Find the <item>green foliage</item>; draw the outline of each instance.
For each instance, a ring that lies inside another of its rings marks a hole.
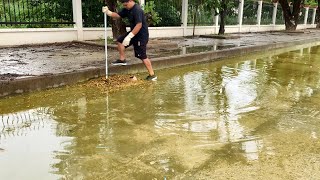
[[[159,15],[161,19],[161,20],[157,26],[180,26],[181,24],[181,14],[179,10],[175,7],[173,3],[165,2],[157,0],[156,2],[155,0],[155,10]]]
[[[160,18],[158,12],[155,11],[155,5],[154,1],[150,1],[146,3],[144,7],[144,11],[148,25],[151,26],[155,26],[161,22],[161,16]]]
[[[304,5],[312,6],[313,7],[317,7],[318,3],[317,4],[317,0],[305,0],[304,3]]]

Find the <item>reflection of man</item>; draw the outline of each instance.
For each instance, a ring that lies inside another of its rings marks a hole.
[[[106,6],[102,7],[102,12],[113,18],[123,18],[127,17],[129,19],[131,31],[125,35],[118,38],[117,41],[120,58],[111,64],[118,65],[126,65],[125,53],[125,49],[131,45],[133,45],[135,54],[136,57],[142,60],[147,69],[149,73],[149,76],[147,76],[146,80],[150,80],[155,81],[157,78],[153,70],[150,59],[147,56],[146,52],[146,48],[149,38],[148,28],[144,14],[143,10],[141,8],[138,4],[135,4],[134,0],[121,0],[124,8],[118,13],[113,12]]]

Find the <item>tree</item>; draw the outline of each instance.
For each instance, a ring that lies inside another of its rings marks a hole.
[[[228,0],[221,0],[220,13],[220,20],[219,33],[217,34],[222,35],[225,33],[225,18],[227,14],[227,5],[228,1],[227,3]]]
[[[223,35],[225,32],[225,27],[226,21],[227,16],[235,12],[237,0],[205,0],[206,8],[207,8],[211,9],[215,14],[216,15],[220,15],[220,23],[218,35]]]
[[[296,30],[298,23],[300,12],[301,5],[303,1],[304,0],[292,0],[294,1],[288,0],[280,0],[278,1],[282,8],[284,20],[285,20],[285,29],[288,30]]]
[[[111,28],[112,26],[113,39],[117,39],[117,37],[126,33],[126,25],[122,19],[115,19],[111,18]],[[117,4],[117,0],[104,0],[106,5],[110,8],[110,10],[114,12],[118,12],[117,8],[118,2]]]
[[[316,25],[317,23],[316,28],[320,28],[320,14],[319,10],[320,4],[320,0],[317,0],[317,4],[316,17]]]

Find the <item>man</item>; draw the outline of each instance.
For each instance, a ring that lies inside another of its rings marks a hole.
[[[102,12],[113,18],[123,18],[127,17],[130,23],[131,31],[125,35],[121,36],[117,39],[118,50],[119,52],[120,58],[112,63],[114,65],[126,65],[125,53],[125,49],[131,45],[134,47],[135,57],[141,59],[146,67],[149,73],[146,80],[156,81],[157,77],[154,72],[150,60],[147,56],[146,52],[146,48],[149,38],[148,26],[145,18],[144,13],[140,6],[133,1],[135,0],[121,0],[124,8],[120,12],[116,13],[109,10],[107,6],[102,7]]]

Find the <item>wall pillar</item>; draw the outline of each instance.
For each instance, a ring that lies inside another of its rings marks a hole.
[[[183,0],[182,3],[182,18],[181,16],[183,31],[183,36],[187,36],[187,31],[188,15],[188,0]]]
[[[242,25],[243,15],[244,1],[245,0],[240,0],[239,3],[239,8],[238,6],[239,11],[238,18],[239,28],[239,32],[241,32]]]
[[[139,0],[140,4],[140,5],[143,9],[145,5],[145,0]]]
[[[305,27],[307,25],[308,15],[309,7],[305,7],[306,12],[305,10],[304,23]]]
[[[73,21],[75,22],[74,27],[76,30],[77,28],[77,40],[81,41],[84,40],[83,33],[82,10],[82,0],[72,0],[73,12]]]
[[[219,15],[216,15],[215,18],[215,33],[217,34],[219,30]]]
[[[272,22],[273,25],[276,25],[277,9],[278,5],[278,3],[273,3],[273,9]]]
[[[317,8],[313,8],[312,22],[311,24],[314,25],[315,23],[316,12]]]
[[[257,23],[260,28],[261,21],[261,17],[262,11],[263,1],[261,0],[259,1],[258,2],[257,18]]]

